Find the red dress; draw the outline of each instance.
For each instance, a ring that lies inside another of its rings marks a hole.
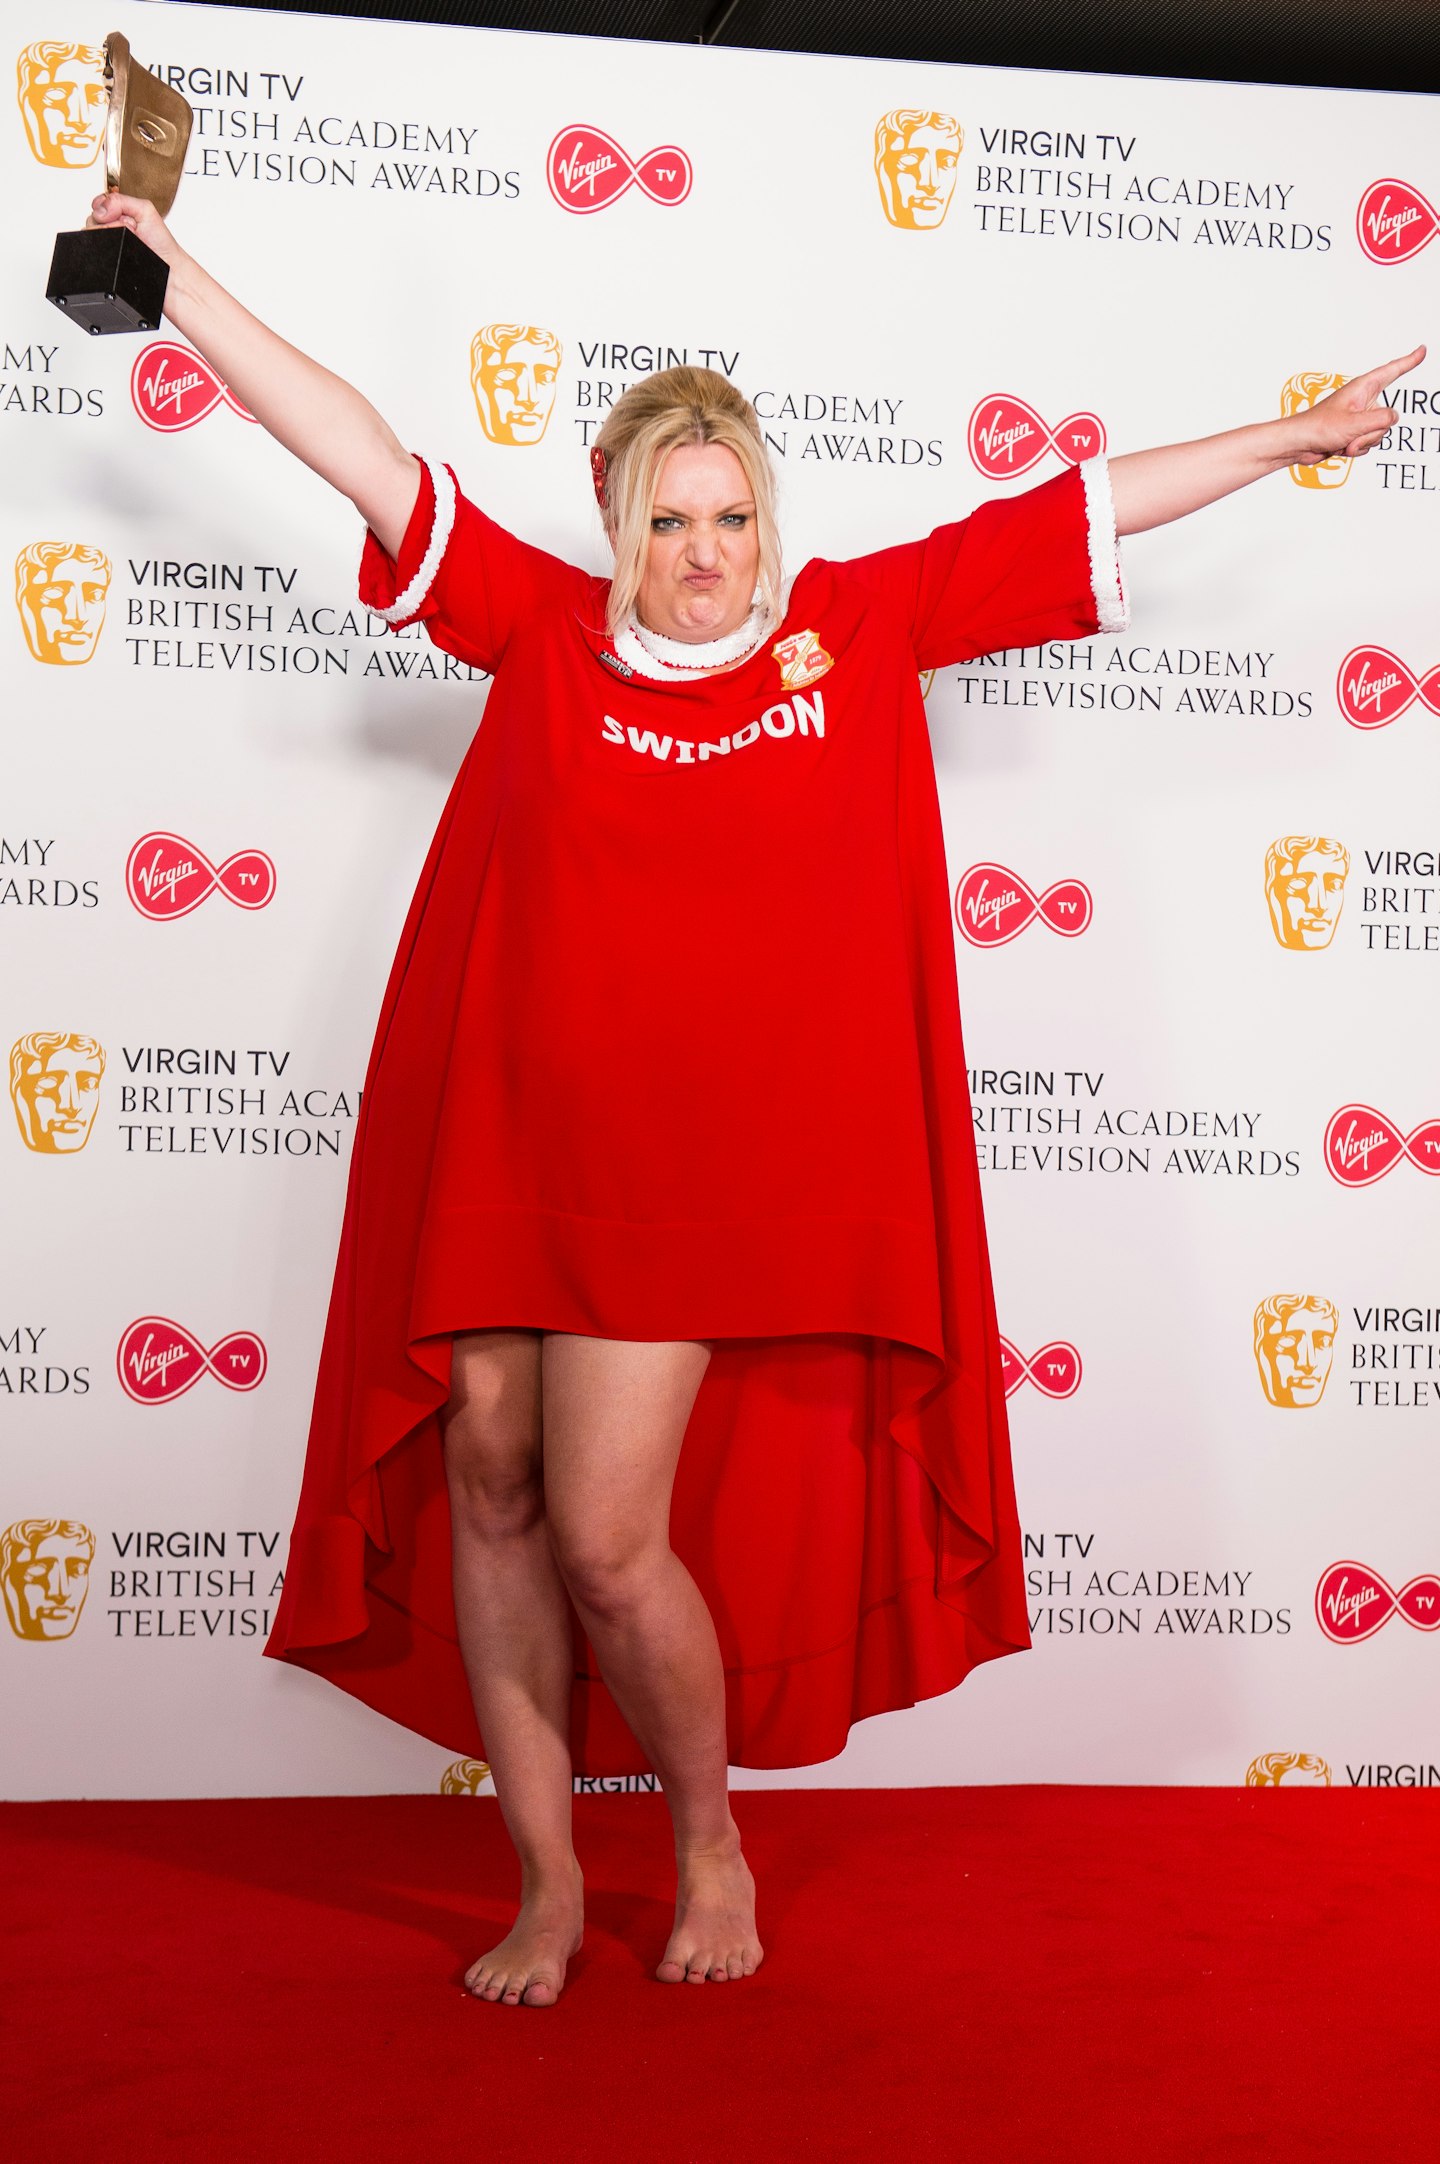
[[[453,1332],[518,1325],[625,1339],[716,1339],[679,1457],[671,1536],[714,1616],[727,1674],[730,1761],[763,1768],[813,1763],[838,1753],[854,1720],[949,1691],[977,1664],[1026,1646],[1028,1629],[996,1328],[970,1115],[940,814],[918,670],[996,649],[1085,636],[1122,621],[1105,467],[1098,460],[905,546],[800,571],[780,633],[742,666],[691,684],[646,681],[604,635],[606,583],[515,539],[457,494],[447,468],[426,477],[396,566],[367,538],[361,597],[496,678],[424,865],[392,970],[369,1065],[286,1583],[267,1652],[309,1668],[447,1749],[484,1756],[454,1631],[448,1509],[436,1410],[447,1400]],[[645,1767],[578,1627],[571,1742],[577,1771],[614,1774]]]

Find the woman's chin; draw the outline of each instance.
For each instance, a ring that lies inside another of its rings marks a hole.
[[[680,640],[707,640],[726,635],[744,621],[748,610],[737,613],[732,603],[702,593],[683,602],[673,613],[673,627],[669,629],[669,635]]]

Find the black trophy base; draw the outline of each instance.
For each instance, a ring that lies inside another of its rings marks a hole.
[[[57,235],[46,294],[49,300],[93,335],[115,332],[156,330],[161,323],[169,266],[128,228],[123,226],[65,232]]]

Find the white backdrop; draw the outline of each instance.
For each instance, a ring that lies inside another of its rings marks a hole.
[[[1081,413],[1120,451],[1242,423],[1439,332],[1434,107],[1406,96],[1128,80],[586,41],[82,1],[15,17],[19,98],[3,131],[4,545],[19,566],[5,667],[0,1050],[13,1054],[0,1339],[6,1793],[23,1796],[427,1790],[447,1755],[259,1650],[285,1559],[361,1075],[391,950],[446,787],[483,709],[484,681],[352,606],[360,534],[352,511],[272,444],[164,334],[88,340],[42,298],[52,233],[80,223],[95,186],[93,70],[82,49],[119,22],[143,65],[172,74],[198,115],[175,228],[267,321],[365,388],[405,440],[454,462],[468,491],[527,538],[598,567],[603,549],[583,451],[605,402],[632,377],[682,356],[725,368],[758,403],[780,459],[789,564],[897,541],[1055,472]],[[1242,1782],[1248,1770],[1336,1783],[1439,1778],[1436,1187],[1440,1158],[1439,678],[1440,351],[1403,388],[1404,423],[1376,456],[1305,486],[1286,474],[1128,547],[1129,632],[942,670],[929,690],[1001,1327],[1014,1347],[1013,1447],[1032,1572],[1033,1653],[982,1669],[954,1696],[862,1725],[836,1762],[736,1783]],[[979,947],[963,931],[981,878],[1008,938]],[[196,1349],[136,1383],[144,1340]],[[471,340],[498,324],[478,390]]]

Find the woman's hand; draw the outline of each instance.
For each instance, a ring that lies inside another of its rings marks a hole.
[[[1289,462],[1311,466],[1333,456],[1358,457],[1376,447],[1400,416],[1383,402],[1392,381],[1414,369],[1426,355],[1423,343],[1408,354],[1354,378],[1287,421],[1298,444]]]
[[[122,225],[129,229],[168,265],[175,265],[183,252],[155,207],[146,200],[112,192],[97,196],[92,203],[86,229],[103,229]]]
[[[1185,515],[1264,476],[1296,464],[1314,465],[1334,456],[1356,457],[1374,448],[1399,417],[1383,400],[1390,383],[1418,365],[1427,351],[1422,344],[1407,355],[1358,376],[1303,411],[1194,441],[1112,457],[1108,463],[1120,535],[1151,529]]]

